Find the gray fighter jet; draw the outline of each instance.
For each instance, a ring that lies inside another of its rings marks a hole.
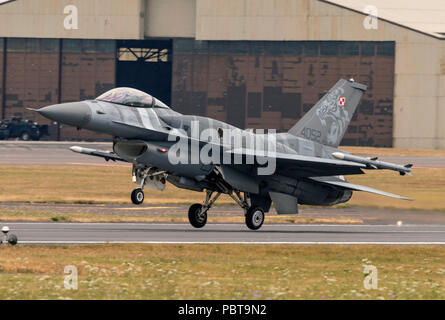
[[[242,130],[220,121],[205,117],[180,114],[149,94],[130,88],[115,88],[93,100],[53,105],[34,111],[54,121],[84,129],[109,134],[113,137],[113,151],[102,151],[73,146],[72,151],[116,161],[125,161],[133,164],[133,181],[139,185],[131,194],[132,203],[140,204],[144,201],[144,186],[162,190],[168,181],[177,187],[207,193],[203,204],[194,204],[189,208],[188,217],[193,227],[200,228],[206,224],[208,211],[221,194],[227,194],[244,210],[246,225],[253,230],[259,229],[264,221],[264,214],[269,212],[272,202],[278,214],[298,214],[298,204],[328,206],[346,202],[351,198],[353,191],[363,191],[406,200],[410,199],[368,187],[349,183],[343,175],[363,174],[365,170],[389,169],[404,175],[411,172],[411,164],[403,166],[348,154],[338,148],[359,102],[366,89],[365,85],[342,79],[297,123],[288,132],[280,133]]]

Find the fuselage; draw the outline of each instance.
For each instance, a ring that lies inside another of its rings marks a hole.
[[[326,158],[332,158],[331,154],[337,150],[308,140],[285,133],[270,134],[270,132],[255,133],[250,130],[242,130],[224,122],[206,117],[180,114],[162,104],[152,107],[140,107],[99,100],[87,100],[51,106],[38,110],[41,114],[53,120],[75,126],[80,129],[85,129],[112,135],[114,142],[114,152],[127,161],[157,168],[170,174],[172,179],[186,178],[189,184],[197,184],[183,187],[202,189],[209,187],[206,177],[210,175],[216,166],[223,166],[223,155],[225,151],[235,148],[247,148],[248,141],[242,138],[240,143],[234,142],[237,136],[255,137],[268,149],[272,144],[274,152],[290,155],[303,155]],[[351,191],[338,190],[292,174],[280,172],[282,168],[278,168],[271,174],[260,176],[248,164],[242,163],[233,167],[260,186],[258,192],[267,197],[270,190],[295,196],[300,204],[330,205],[347,201],[352,195]],[[177,136],[191,138],[188,150],[187,161],[173,164],[168,153],[159,150],[170,150],[178,141]],[[202,161],[202,157],[195,156],[202,153],[206,143],[221,145],[220,163]],[[232,140],[223,140],[230,134]]]

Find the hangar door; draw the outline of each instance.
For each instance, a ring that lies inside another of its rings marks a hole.
[[[242,128],[269,128],[287,131],[341,78],[348,79],[352,78],[368,86],[342,142],[343,145],[361,145],[387,147],[392,145],[395,48],[395,42],[315,41],[198,41],[191,39],[174,39],[173,64],[172,101],[176,111],[187,114],[206,115]]]
[[[123,40],[118,42],[118,55],[116,85],[119,87],[130,87],[144,91],[154,96],[170,106],[171,99],[171,89],[172,67],[171,60],[172,44],[172,40]]]

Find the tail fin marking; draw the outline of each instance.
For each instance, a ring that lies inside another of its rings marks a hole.
[[[307,112],[301,120],[290,129],[288,133],[300,137],[333,147],[338,147],[343,137],[363,94],[367,87],[365,85],[357,83],[352,80],[348,81],[341,78],[328,93]]]

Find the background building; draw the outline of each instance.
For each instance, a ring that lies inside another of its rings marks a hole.
[[[114,86],[131,86],[149,92],[182,113],[207,115],[241,127],[288,129],[341,77],[352,78],[369,86],[342,144],[353,145],[391,146],[406,148],[445,148],[445,6],[442,0],[407,1],[401,0],[128,0],[17,0],[0,6],[0,110],[3,117],[18,115],[45,123],[44,119],[24,109],[28,107],[36,108],[54,103],[94,98]],[[59,132],[53,127],[52,139],[103,139],[107,137],[63,126]],[[374,5],[378,10],[378,29],[369,29],[363,27],[367,14],[363,13],[366,5]],[[72,4],[78,9],[78,29],[65,29],[64,22],[74,14],[64,9]]]

